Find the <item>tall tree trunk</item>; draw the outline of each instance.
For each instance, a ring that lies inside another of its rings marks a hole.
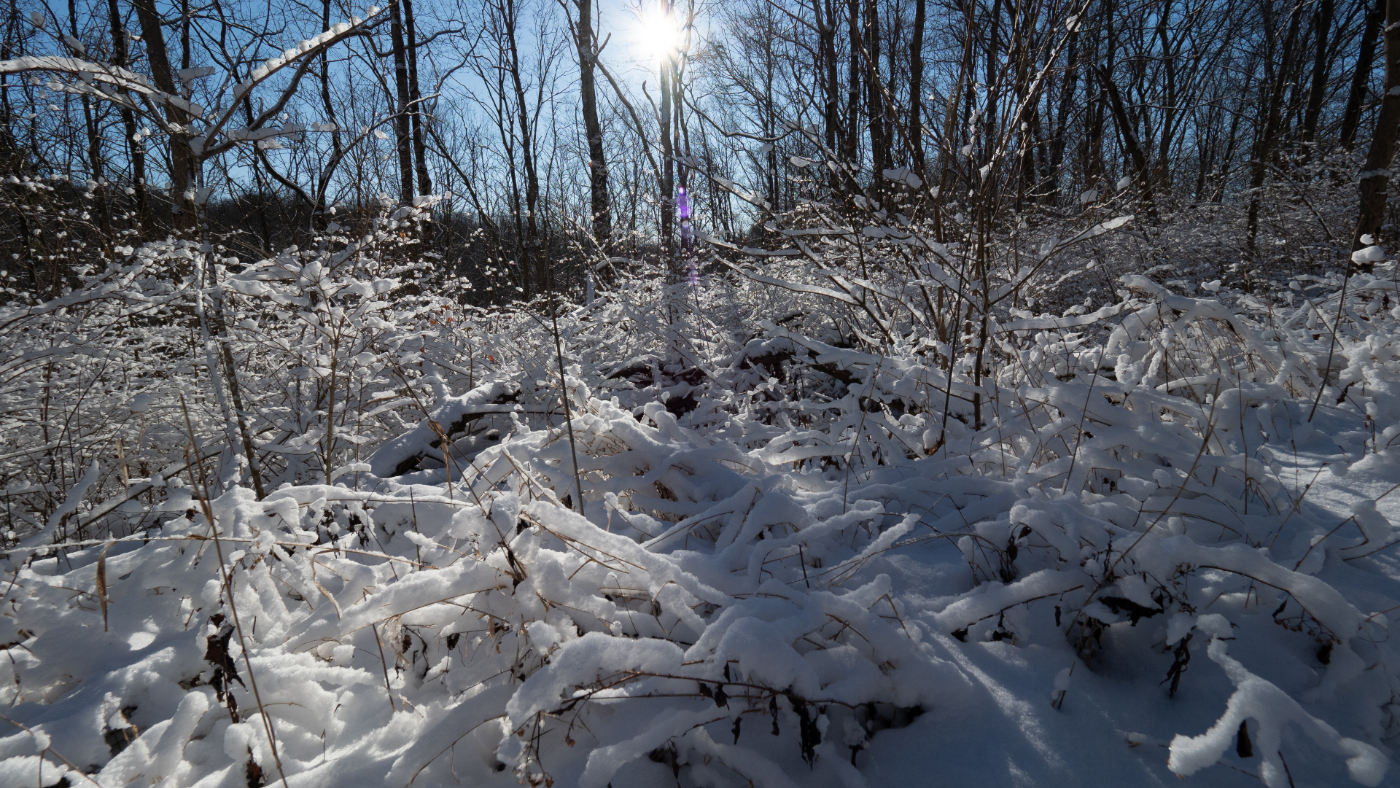
[[[345,151],[335,107],[330,90],[329,62],[327,49],[323,48],[320,54],[320,94],[326,114],[326,120],[331,126],[332,155],[330,163],[322,167],[317,177],[316,198],[313,217],[313,231],[325,225],[326,198],[332,172],[345,155]],[[322,32],[331,30],[330,22],[331,0],[322,0]]]
[[[1316,131],[1325,97],[1328,78],[1328,50],[1330,31],[1334,15],[1335,0],[1321,0],[1315,14],[1315,47],[1310,90],[1305,114],[1302,126],[1301,138],[1304,143],[1311,143],[1315,139]]]
[[[1171,145],[1176,133],[1175,123],[1178,111],[1177,66],[1176,51],[1172,48],[1169,36],[1171,5],[1170,0],[1165,0],[1159,14],[1157,32],[1164,60],[1163,66],[1166,80],[1165,96],[1160,133],[1158,141],[1157,165],[1160,169],[1161,180],[1164,191],[1169,190],[1172,175],[1171,166],[1172,162]]]
[[[673,240],[675,209],[674,168],[674,145],[672,137],[672,94],[671,81],[673,70],[669,53],[662,59],[659,74],[660,108],[659,117],[661,150],[662,156],[659,189],[661,246],[668,285],[678,284],[680,278],[677,274],[677,263]],[[670,14],[668,0],[659,0],[662,13]]]
[[[192,234],[197,226],[197,206],[194,199],[197,168],[197,163],[190,145],[190,136],[187,131],[170,134],[172,220],[177,234]],[[179,96],[164,37],[160,16],[155,7],[154,0],[134,0],[133,4],[142,28],[142,37],[145,44],[151,75],[158,90],[173,96]],[[188,128],[191,120],[185,110],[167,101],[165,108],[167,120],[179,128]]]
[[[395,114],[396,146],[400,179],[400,203],[411,204],[414,193],[414,171],[411,147],[410,119],[408,109],[410,97],[407,58],[400,0],[391,0],[390,7],[391,22],[390,31],[395,74],[396,106]]]
[[[581,107],[589,155],[591,225],[595,241],[604,255],[612,254],[612,220],[610,198],[608,187],[608,171],[597,104],[594,68],[595,48],[592,24],[592,0],[577,0],[578,16],[576,46],[580,69]]]
[[[527,299],[535,295],[538,289],[534,280],[533,261],[530,257],[531,248],[526,241],[527,237],[520,185],[520,167],[516,166],[515,155],[516,146],[515,131],[516,121],[507,96],[506,72],[510,70],[506,57],[501,53],[494,68],[496,75],[496,97],[495,117],[507,165],[508,187],[510,206],[509,214],[514,230],[514,257],[518,264],[522,292]],[[501,3],[498,7],[504,21],[508,11],[513,12],[513,8],[507,3]]]
[[[1092,99],[1088,110],[1087,129],[1083,150],[1083,169],[1086,190],[1097,188],[1105,173],[1105,166],[1103,144],[1105,123],[1109,100],[1103,80],[1099,80],[1099,89],[1096,96]],[[1087,63],[1103,62],[1106,70],[1111,74],[1116,60],[1117,38],[1113,22],[1114,4],[1110,1],[1102,6],[1102,23],[1106,32],[1105,51],[1100,50],[1096,40],[1090,39],[1094,44],[1086,54]]]
[[[1288,53],[1288,70],[1286,74],[1286,84],[1287,98],[1282,104],[1282,114],[1278,132],[1278,143],[1273,148],[1272,157],[1275,164],[1282,164],[1283,140],[1298,136],[1301,130],[1307,104],[1305,72],[1308,59],[1301,56],[1304,33],[1302,26],[1302,11],[1298,10],[1299,32],[1292,45],[1301,51]],[[1294,132],[1295,126],[1299,132]]]
[[[525,224],[526,236],[523,240],[527,267],[532,267],[532,275],[541,289],[548,280],[547,263],[539,253],[540,239],[538,218],[540,189],[537,165],[535,158],[535,143],[528,111],[527,96],[521,71],[517,36],[518,10],[514,0],[505,0],[506,43],[508,48],[509,70],[514,90],[521,143],[522,162],[525,176]]]
[[[149,214],[146,197],[145,170],[145,152],[141,143],[136,141],[137,127],[133,111],[126,106],[122,106],[119,112],[132,168],[133,188],[135,192],[137,226],[142,229],[149,224]],[[121,16],[117,0],[108,0],[108,9],[113,45],[113,65],[123,68],[129,67],[128,47],[128,35],[121,21]],[[118,93],[124,96],[129,95],[123,87]]]
[[[189,0],[180,0],[181,8],[181,17],[180,36],[181,52],[180,69],[188,69],[192,66],[191,53],[191,30],[192,18]]]
[[[1107,86],[1101,85],[1099,102],[1096,108],[1094,123],[1094,163],[1096,170],[1096,177],[1101,180],[1107,180],[1108,174],[1107,157],[1105,153],[1106,133],[1106,124],[1111,118],[1112,113]],[[1116,71],[1120,36],[1125,33],[1116,23],[1117,3],[1110,2],[1103,5],[1106,42],[1106,51],[1103,56],[1104,67],[1110,75]],[[1094,186],[1101,185],[1096,182]]]
[[[1251,179],[1251,196],[1247,219],[1246,248],[1251,252],[1255,251],[1260,205],[1260,190],[1264,183],[1270,160],[1273,156],[1280,133],[1284,100],[1289,75],[1294,63],[1294,50],[1299,32],[1302,13],[1302,3],[1295,3],[1290,11],[1287,32],[1281,48],[1274,46],[1270,54],[1279,58],[1265,108],[1266,116],[1265,123],[1257,138],[1251,157],[1253,172]]]
[[[840,123],[839,110],[839,85],[836,40],[837,21],[835,0],[812,0],[815,24],[818,30],[820,63],[822,68],[824,141],[828,156],[837,156]],[[833,170],[830,174],[830,187],[833,193],[840,189],[840,175]]]
[[[1108,97],[1109,105],[1120,133],[1125,151],[1128,153],[1134,172],[1134,178],[1141,192],[1143,202],[1147,205],[1149,215],[1155,218],[1156,212],[1152,195],[1152,182],[1148,159],[1130,120],[1120,93],[1107,70],[1100,69],[1099,74],[1103,89]]]
[[[948,194],[953,183],[955,166],[961,154],[958,144],[958,129],[962,127],[959,109],[965,84],[969,78],[973,67],[973,24],[970,10],[965,10],[965,33],[962,37],[963,47],[958,76],[948,93],[939,158],[938,198],[934,203],[934,227],[936,240],[945,244],[948,239],[943,215],[944,195]],[[946,320],[939,323],[940,341],[949,342],[953,320]]]
[[[17,175],[24,170],[24,158],[11,126],[14,116],[10,98],[9,74],[0,74],[0,121],[0,163],[6,175]],[[18,24],[19,9],[17,4],[12,3],[6,18],[5,29],[0,34],[0,60],[9,60],[12,56],[11,41]],[[27,247],[30,236],[22,214],[18,217],[22,225],[23,236]]]
[[[888,144],[885,131],[885,111],[881,88],[882,80],[879,72],[880,50],[880,34],[878,0],[866,0],[864,23],[864,56],[867,72],[866,82],[869,117],[869,132],[872,157],[872,194],[879,198],[883,193],[883,171],[888,167]]]
[[[1359,54],[1348,96],[1340,132],[1340,142],[1348,151],[1353,148],[1369,86],[1371,69],[1374,61],[1378,33],[1387,8],[1387,0],[1360,0],[1364,3],[1373,4],[1362,26]]]
[[[1255,69],[1249,68],[1245,70],[1245,82],[1239,94],[1240,98],[1233,113],[1226,139],[1226,146],[1220,158],[1221,170],[1211,201],[1217,203],[1222,202],[1227,189],[1234,153],[1239,142],[1241,125],[1246,112],[1246,108],[1251,102],[1246,98],[1250,92]]]
[[[1067,141],[1068,120],[1076,88],[1078,69],[1078,53],[1079,33],[1077,29],[1070,32],[1066,58],[1066,68],[1055,120],[1055,132],[1051,146],[1050,157],[1050,171],[1047,175],[1052,181],[1048,198],[1052,206],[1058,204],[1059,197],[1066,174],[1063,169],[1064,153]]]
[[[777,112],[775,108],[774,93],[776,57],[773,48],[774,35],[765,35],[763,47],[763,99],[760,114],[762,126],[762,133],[770,140],[767,144],[765,180],[769,209],[775,213],[781,212],[781,175],[777,145],[774,139],[777,135]],[[774,32],[770,20],[765,20],[770,34]]]
[[[111,219],[106,187],[103,183],[104,177],[104,156],[102,150],[102,136],[95,119],[90,97],[83,94],[81,101],[87,137],[88,162],[92,180],[98,185],[94,191],[98,202],[97,219],[102,238],[109,244],[112,238],[111,229]],[[71,35],[75,42],[79,40],[76,0],[69,0],[68,6]]]
[[[1395,155],[1397,134],[1400,130],[1400,0],[1386,0],[1386,22],[1384,47],[1385,67],[1385,87],[1380,112],[1376,122],[1371,145],[1360,180],[1360,211],[1352,246],[1353,251],[1364,247],[1363,236],[1370,235],[1374,243],[1380,243],[1379,234],[1383,224],[1386,202],[1390,167]]]
[[[1214,157],[1217,144],[1215,131],[1209,124],[1215,115],[1207,114],[1207,124],[1204,126],[1206,133],[1198,143],[1197,168],[1197,176],[1195,188],[1193,192],[1195,199],[1200,200],[1205,199],[1207,177],[1214,162]]]
[[[684,117],[683,74],[682,61],[678,54],[672,60],[671,84],[672,96],[672,124],[673,152],[677,159],[675,180],[677,188],[690,190],[687,167],[681,160],[688,160],[690,153],[688,130]],[[677,270],[684,276],[685,265],[681,264]],[[776,159],[771,171],[777,172]],[[776,125],[776,120],[772,120],[772,124]],[[679,223],[677,227],[679,233]]]
[[[1012,41],[1007,60],[1014,64],[1015,74],[1012,89],[1012,100],[1008,117],[1012,123],[1019,115],[1022,119],[1018,129],[1008,129],[1018,140],[1016,162],[1019,172],[1015,208],[1020,211],[1025,200],[1034,201],[1034,187],[1037,179],[1035,156],[1036,131],[1039,127],[1039,95],[1032,95],[1032,81],[1030,73],[1035,55],[1030,47],[1025,46],[1024,31],[1027,20],[1015,14],[1012,19]],[[1021,116],[1021,106],[1029,109]]]
[[[845,137],[842,154],[845,164],[853,169],[858,169],[861,163],[859,150],[861,106],[861,61],[860,0],[847,0],[849,51]]]
[[[997,124],[999,97],[1005,86],[999,84],[997,71],[1000,63],[1000,53],[999,42],[1003,0],[995,0],[988,19],[989,25],[986,41],[986,50],[983,63],[984,71],[983,83],[986,91],[986,99],[982,122],[982,152],[988,159],[984,164],[994,164],[990,160],[993,151],[997,150],[998,144]]]
[[[926,178],[924,153],[922,139],[922,125],[921,110],[923,98],[923,59],[922,54],[926,21],[926,0],[916,0],[915,5],[914,26],[910,48],[910,78],[908,138],[912,156],[912,166],[916,174],[921,178]]]
[[[412,0],[403,0],[403,9],[406,40],[406,55],[408,75],[409,99],[411,103],[411,134],[419,194],[428,195],[432,193],[431,179],[427,165],[423,110],[423,102],[419,83],[417,50],[418,48]]]

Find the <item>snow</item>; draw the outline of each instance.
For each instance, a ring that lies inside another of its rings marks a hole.
[[[1228,701],[1225,713],[1208,732],[1196,737],[1176,736],[1170,746],[1169,768],[1185,778],[1218,761],[1228,747],[1235,743],[1239,722],[1249,720],[1255,721],[1254,736],[1262,756],[1260,777],[1269,788],[1282,788],[1291,784],[1281,757],[1282,727],[1287,723],[1294,723],[1310,738],[1327,749],[1345,758],[1348,775],[1356,782],[1369,786],[1379,785],[1387,770],[1388,758],[1375,747],[1353,739],[1340,736],[1334,728],[1309,714],[1291,697],[1272,683],[1251,673],[1240,663],[1228,655],[1226,642],[1218,636],[1212,638],[1207,652],[1212,661],[1220,665],[1237,689]]]
[[[60,525],[64,523],[68,517],[77,511],[89,489],[96,483],[100,470],[100,464],[94,460],[84,475],[70,491],[62,504],[56,508],[42,529],[23,543],[28,547],[51,542]]]
[[[138,460],[86,457],[81,477],[50,489],[58,506],[6,542],[0,615],[0,702],[19,727],[0,733],[0,782],[81,781],[66,762],[92,767],[98,785],[243,785],[249,763],[296,786],[473,784],[850,786],[912,784],[1169,785],[1184,776],[1208,785],[1393,785],[1395,652],[1387,627],[1400,598],[1399,495],[1396,316],[1368,305],[1394,291],[1389,263],[1314,297],[1326,313],[1354,315],[1326,364],[1330,336],[1308,330],[1306,307],[1259,319],[1223,284],[1197,300],[1139,272],[1122,278],[1117,302],[999,311],[987,322],[1006,365],[979,383],[956,347],[903,331],[879,353],[817,323],[778,320],[770,298],[803,305],[901,290],[813,273],[807,254],[769,257],[766,278],[720,280],[693,292],[716,321],[736,303],[757,304],[732,342],[718,329],[684,364],[621,327],[646,306],[615,290],[559,312],[562,365],[543,322],[517,311],[474,312],[432,295],[405,297],[376,254],[433,206],[431,200],[388,210],[365,236],[246,262],[211,287],[241,315],[227,330],[251,370],[244,393],[274,415],[254,437],[268,477],[261,498],[247,481],[247,458],[222,450],[219,406],[160,376],[93,397],[147,441]],[[233,264],[202,246],[167,240],[134,250],[123,263],[56,301],[5,308],[4,321],[56,321],[77,304],[87,320],[123,319],[163,294],[142,273],[167,262]],[[339,422],[295,392],[316,390],[336,404]],[[1122,216],[1069,235],[1074,243],[1123,226]],[[897,244],[886,224],[860,243]],[[949,257],[932,250],[920,264],[931,272]],[[193,441],[206,479],[183,459]],[[995,287],[1036,274],[1018,266]]]

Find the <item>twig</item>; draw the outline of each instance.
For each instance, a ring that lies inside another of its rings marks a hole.
[[[556,351],[556,355],[560,377],[560,392],[564,410],[569,439],[574,478],[576,485],[578,499],[576,508],[580,515],[586,519],[584,496],[582,488],[576,449],[576,444],[570,406],[559,330],[557,320],[558,305],[556,292],[552,300],[550,312],[552,333]]]
[[[101,788],[101,785],[90,776],[77,767],[75,764],[49,745],[39,752],[41,759],[44,752],[48,752],[60,760],[66,765],[75,773],[80,775],[85,779]],[[13,725],[29,733],[37,739],[39,734],[29,727],[0,713],[0,719]]]
[[[199,502],[209,525],[230,610],[238,637],[254,698],[268,738],[275,765],[283,784],[287,788],[287,781],[280,759],[273,723],[262,702],[252,666],[248,647],[242,629],[235,602],[231,579],[224,561],[221,543],[209,499],[207,479],[202,462],[196,463],[192,458],[188,458],[187,470],[190,477],[191,487],[195,489],[195,477],[191,466],[198,465],[200,487],[196,488],[200,493]],[[184,398],[181,393],[180,402],[191,444],[191,455],[199,456],[196,440]]]
[[[370,627],[375,638],[382,667],[387,696],[391,707],[391,712],[396,712],[397,710],[394,703],[387,668],[387,662],[385,658],[382,646],[382,642],[376,627],[371,622]]]
[[[1322,371],[1317,394],[1309,414],[1307,421],[1311,422],[1325,390],[1330,371],[1334,353],[1338,341],[1342,318],[1345,306],[1347,291],[1355,265],[1355,261],[1348,261],[1342,290],[1340,291],[1338,304],[1337,315],[1331,328],[1327,361]]]
[[[844,482],[843,493],[843,504],[842,513],[846,514],[852,463],[862,431],[867,412],[865,408],[861,408],[861,418],[849,452],[846,459],[847,465],[847,471]],[[885,357],[883,353],[872,375],[867,396],[867,401],[873,401],[873,390]],[[858,397],[856,405],[860,408],[860,402]]]

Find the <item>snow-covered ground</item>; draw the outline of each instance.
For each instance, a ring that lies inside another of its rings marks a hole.
[[[1392,445],[1400,418],[1393,282],[1357,274],[1343,305],[1355,329],[1334,346],[1311,314],[1340,314],[1336,289],[1270,323],[1215,298],[1194,300],[1130,276],[1121,303],[1081,317],[1022,316],[995,329],[1002,357],[996,373],[978,383],[962,358],[950,376],[935,347],[901,345],[883,356],[842,347],[838,336],[767,326],[752,335],[714,339],[647,356],[607,338],[639,315],[621,297],[569,313],[563,322],[570,423],[561,418],[559,377],[543,322],[524,316],[487,328],[491,360],[414,366],[423,414],[387,440],[362,440],[326,482],[311,475],[258,496],[233,473],[148,478],[151,494],[116,512],[145,524],[132,535],[52,547],[53,528],[18,538],[2,576],[0,703],[13,731],[0,731],[0,785],[294,785],[844,786],[891,785],[1251,785],[1400,784],[1390,762],[1400,677],[1387,625],[1400,606],[1400,458]],[[428,339],[448,332],[414,324],[396,350],[432,362]],[[691,320],[716,319],[733,295],[714,285]],[[365,381],[392,365],[356,346]],[[253,268],[229,292],[263,296]],[[1332,374],[1314,406],[1329,352]],[[70,510],[87,511],[80,482]],[[303,269],[300,287],[324,273]]]

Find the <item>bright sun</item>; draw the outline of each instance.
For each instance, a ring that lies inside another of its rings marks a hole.
[[[640,28],[638,34],[640,47],[652,57],[659,60],[674,54],[682,45],[682,35],[675,15],[664,10],[656,4],[646,3],[639,15]]]

